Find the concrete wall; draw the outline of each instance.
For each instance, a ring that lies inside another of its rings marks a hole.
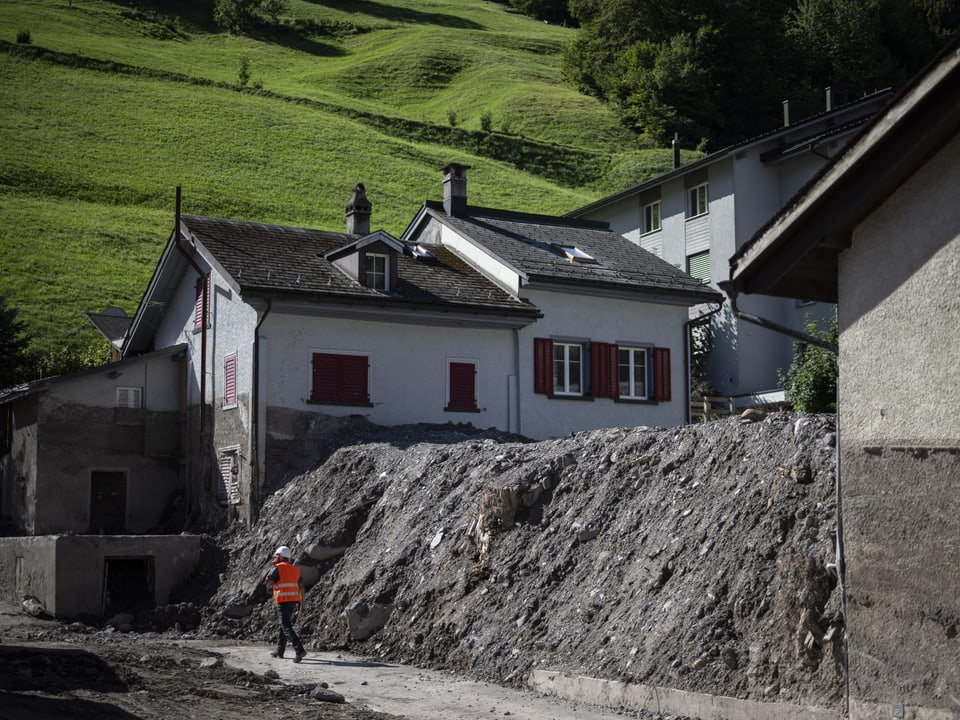
[[[841,463],[847,575],[847,601],[853,718],[890,717],[893,706],[903,704],[910,718],[960,715],[960,447],[960,373],[955,350],[960,331],[960,219],[955,192],[960,182],[960,140],[958,136],[855,230],[852,247],[841,256],[839,270]]]
[[[25,594],[37,597],[48,611],[57,618],[72,618],[88,615],[101,616],[104,602],[104,569],[108,559],[150,559],[154,574],[154,595],[156,605],[168,604],[173,589],[187,580],[195,570],[200,554],[200,537],[192,535],[160,536],[48,536],[38,537],[0,538],[0,594],[6,600],[18,603]]]
[[[0,457],[0,522],[6,531],[15,534],[33,534],[36,523],[35,500],[37,493],[37,427],[38,400],[34,394],[13,401],[8,405],[11,434],[10,452]]]

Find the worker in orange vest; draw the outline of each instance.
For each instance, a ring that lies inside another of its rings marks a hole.
[[[304,647],[293,626],[294,615],[302,606],[304,595],[304,588],[299,568],[291,562],[291,549],[284,545],[276,549],[274,565],[264,578],[265,584],[272,589],[279,622],[278,640],[276,650],[270,653],[272,657],[283,658],[288,638],[295,651],[294,663],[299,663],[306,654]]]

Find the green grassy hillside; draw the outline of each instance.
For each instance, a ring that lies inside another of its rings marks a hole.
[[[209,3],[88,0],[0,1],[0,287],[29,327],[32,351],[48,354],[80,351],[100,341],[83,315],[112,305],[134,312],[173,224],[175,188],[182,185],[184,212],[333,229],[344,227],[343,209],[354,182],[365,182],[373,207],[373,225],[399,235],[424,199],[441,197],[441,167],[452,160],[470,165],[470,202],[519,210],[562,213],[670,166],[667,150],[643,150],[603,106],[563,85],[558,54],[573,32],[508,13],[501,5],[480,0],[324,0],[293,0],[281,24],[244,37],[221,32],[209,21]]]

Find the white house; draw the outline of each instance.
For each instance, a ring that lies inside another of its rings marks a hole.
[[[849,687],[849,715],[852,720],[891,718],[943,719],[960,717],[960,417],[960,370],[955,352],[960,331],[960,206],[957,202],[960,166],[960,43],[954,41],[799,194],[730,260],[729,293],[739,301],[752,293],[787,298],[803,297],[814,287],[820,299],[837,302],[839,322],[839,412],[838,555],[835,561],[843,583]]]
[[[347,233],[180,215],[123,345],[125,357],[183,343],[187,359],[185,403],[191,409],[187,474],[209,480],[208,489],[242,519],[254,517],[263,492],[316,453],[320,436],[332,419],[360,415],[378,424],[467,422],[542,438],[606,426],[680,424],[686,416],[685,327],[689,305],[722,300],[719,294],[598,223],[467,207],[463,166],[447,167],[445,204],[426,203],[400,240],[369,227],[371,207],[360,184],[347,204]]]
[[[853,134],[889,100],[889,92],[878,93],[834,108],[833,95],[828,88],[825,112],[792,123],[786,108],[783,127],[710,154],[688,165],[679,165],[679,147],[674,146],[674,170],[570,212],[570,216],[604,221],[631,241],[715,287],[727,277],[728,259],[834,155],[849,141]],[[757,400],[777,398],[778,370],[786,370],[792,362],[792,339],[734,316],[727,306],[713,318],[713,348],[707,370],[712,385],[722,395],[739,396],[744,405]],[[795,330],[803,330],[808,316],[817,319],[831,316],[833,309],[812,286],[809,293],[796,299],[744,298],[741,310]]]
[[[535,438],[558,436],[572,431],[614,426],[683,424],[689,402],[686,360],[688,307],[722,300],[720,295],[699,281],[624,239],[605,223],[477,207],[468,204],[466,167],[452,164],[444,168],[444,202],[426,202],[403,234],[403,242],[429,248],[448,249],[466,260],[510,294],[537,308],[542,316],[514,332],[514,363],[511,369],[512,429]]]

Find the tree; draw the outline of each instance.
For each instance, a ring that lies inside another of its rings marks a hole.
[[[0,295],[0,388],[5,388],[20,382],[24,377],[27,358],[26,350],[28,340],[25,334],[25,324],[17,318],[18,309],[14,307],[8,309],[5,296]]]
[[[288,0],[215,0],[214,7],[214,21],[220,26],[237,33],[247,31],[269,18],[276,22],[280,14],[286,11],[288,6]]]
[[[809,343],[795,342],[793,361],[786,374],[778,370],[778,378],[786,393],[786,398],[797,412],[836,412],[837,374],[837,357],[834,351]],[[836,345],[838,337],[838,326],[836,312],[826,328],[822,329],[808,316],[805,329],[809,336],[821,339]]]
[[[683,3],[665,3],[660,0],[569,0],[569,11],[582,28],[564,53],[564,73],[582,91],[610,102],[626,126],[666,143],[677,131],[688,147],[707,137],[715,149],[770,130],[780,122],[781,101],[790,100],[801,116],[821,111],[824,87],[846,90],[850,99],[887,87],[898,88],[925,65],[960,27],[960,3],[950,0],[687,0]]]

